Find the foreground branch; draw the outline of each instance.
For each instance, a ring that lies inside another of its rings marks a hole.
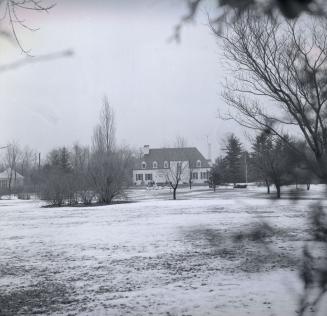
[[[42,55],[35,57],[28,56],[22,59],[9,64],[0,65],[0,73],[8,71],[17,69],[30,64],[41,62],[51,61],[56,59],[69,57],[73,56],[74,52],[71,50],[66,50],[64,51],[47,54]]]

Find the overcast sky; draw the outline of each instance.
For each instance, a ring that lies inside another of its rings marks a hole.
[[[69,145],[77,141],[82,144],[89,144],[94,126],[97,122],[103,96],[107,95],[116,115],[118,142],[138,147],[148,144],[153,148],[172,145],[177,135],[185,137],[190,145],[196,146],[207,156],[207,135],[215,156],[219,150],[220,138],[237,129],[235,124],[219,120],[216,113],[227,110],[220,96],[220,84],[224,79],[219,49],[214,38],[207,25],[204,11],[195,25],[188,25],[182,30],[182,43],[168,43],[167,39],[172,35],[174,26],[186,11],[183,1],[134,0],[90,1],[58,0],[55,8],[48,14],[26,16],[26,23],[41,28],[36,32],[21,32],[20,37],[24,47],[30,49],[33,55],[71,49],[75,52],[73,57],[29,65],[17,70],[0,74],[0,100],[1,104],[0,121],[0,145],[12,140],[44,152],[56,146]],[[23,57],[16,47],[3,43],[0,58],[2,64]]]

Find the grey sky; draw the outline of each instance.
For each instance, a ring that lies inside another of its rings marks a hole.
[[[13,140],[44,152],[55,146],[71,144],[76,141],[85,144],[90,143],[93,128],[96,123],[104,94],[108,96],[116,114],[117,133],[118,141],[136,147],[146,144],[155,147],[172,144],[177,135],[184,136],[190,145],[197,146],[206,156],[207,152],[206,136],[213,145],[213,153],[217,154],[221,136],[229,132],[235,131],[236,124],[220,121],[217,117],[218,109],[224,112],[224,106],[220,96],[220,82],[224,79],[218,49],[214,38],[205,22],[205,13],[196,25],[186,26],[183,30],[181,44],[168,43],[167,39],[171,36],[174,26],[185,12],[184,1],[120,1],[60,1],[50,14],[27,17],[27,23],[40,27],[39,31],[31,33],[21,33],[22,42],[35,55],[57,51],[69,48],[74,50],[75,54],[73,58],[30,65],[15,71],[2,73],[0,77],[1,126],[0,145]],[[3,44],[4,48],[0,55],[1,63],[21,57],[17,49]]]

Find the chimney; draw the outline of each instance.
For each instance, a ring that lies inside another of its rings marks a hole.
[[[144,145],[143,150],[143,155],[148,155],[149,153],[150,148],[149,145]]]

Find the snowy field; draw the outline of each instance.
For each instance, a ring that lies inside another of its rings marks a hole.
[[[263,189],[219,189],[214,193],[205,188],[183,189],[178,192],[176,201],[168,200],[171,196],[169,189],[155,190],[135,189],[128,192],[130,200],[137,201],[133,203],[87,208],[41,208],[42,203],[38,201],[0,200],[0,235],[1,239],[0,282],[0,315],[161,315],[209,315],[236,316],[295,315],[301,286],[296,272],[301,247],[308,236],[306,225],[308,217],[308,206],[322,198],[322,189],[318,186],[313,186],[311,191],[302,190],[298,201],[293,198],[295,194],[291,192],[279,200],[267,199]],[[232,237],[242,231],[246,231],[259,222],[269,222],[279,233],[271,238],[273,253],[254,241],[245,240],[236,242]]]

